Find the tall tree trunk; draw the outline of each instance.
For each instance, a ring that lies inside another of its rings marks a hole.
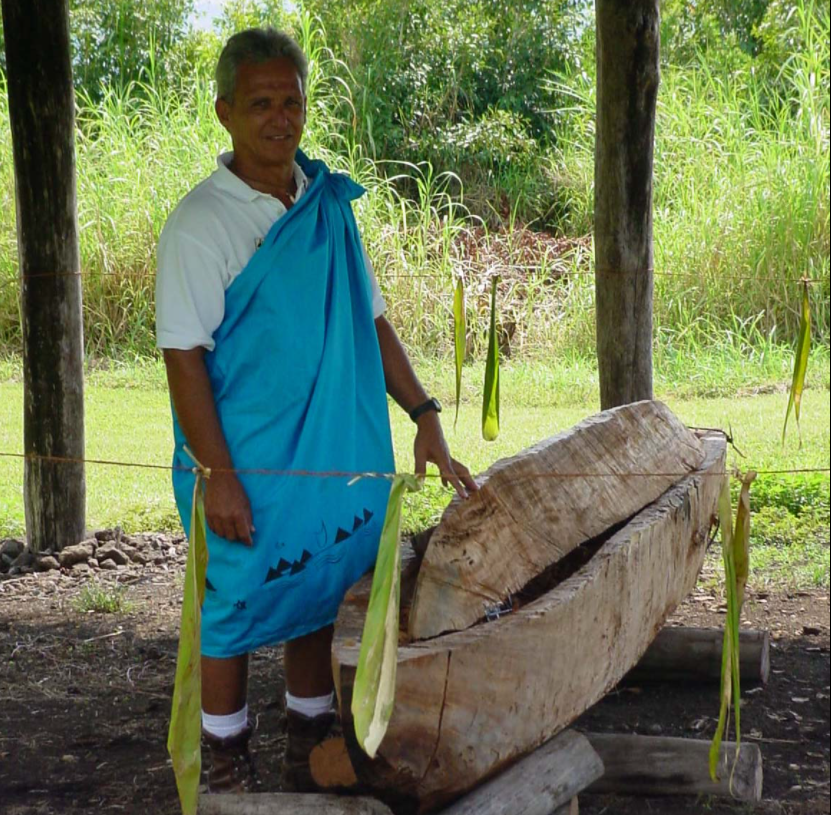
[[[68,0],[2,0],[7,66],[7,78],[16,184],[17,224],[22,302],[24,385],[25,510],[29,543],[35,551],[50,547],[60,549],[83,538],[85,522],[85,477],[83,464],[52,460],[84,458],[83,369],[83,342],[76,200],[74,137],[74,98],[70,57]]]
[[[597,348],[602,409],[606,409],[635,401],[652,398],[652,308],[653,286],[652,211],[652,174],[656,100],[659,81],[659,0],[597,0],[597,113],[595,167],[595,237]]]

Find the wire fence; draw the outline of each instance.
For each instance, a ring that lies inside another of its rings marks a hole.
[[[372,479],[393,479],[398,476],[413,475],[405,472],[351,471],[332,470],[327,471],[292,469],[245,468],[202,468],[208,477],[212,474],[227,474],[305,478]],[[733,474],[730,470],[700,472],[694,471],[620,472],[596,471],[546,471],[522,475],[522,480],[535,479],[585,479],[594,478],[615,479],[638,478],[683,478],[692,475],[710,477],[722,477]],[[0,452],[0,457],[60,464],[94,465],[167,471],[192,472],[197,468],[192,466],[138,462],[129,462],[101,459],[57,456],[11,452]],[[831,465],[823,467],[753,469],[758,475],[774,475],[831,473]],[[442,479],[455,478],[458,474],[439,471],[418,476],[429,479]]]

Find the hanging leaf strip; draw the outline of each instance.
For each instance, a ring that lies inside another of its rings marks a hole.
[[[454,297],[453,313],[454,317],[454,340],[456,384],[456,406],[454,424],[454,430],[458,420],[460,402],[462,374],[462,370],[466,347],[466,323],[464,289],[463,281],[460,275],[457,281]]]
[[[485,373],[482,416],[482,436],[487,441],[493,441],[498,437],[500,416],[499,397],[499,349],[496,332],[496,310],[497,276],[492,279],[490,324],[489,339]]]
[[[787,426],[791,410],[793,408],[798,430],[800,449],[802,445],[800,419],[800,412],[802,396],[804,388],[811,341],[811,322],[810,305],[807,280],[802,280],[803,292],[801,310],[801,319],[796,351],[792,384],[782,434],[782,444],[784,445]]]
[[[741,686],[739,641],[740,619],[749,571],[750,498],[749,493],[751,484],[756,477],[756,472],[750,471],[741,478],[741,487],[735,525],[733,529],[729,477],[725,480],[719,500],[719,521],[722,532],[723,557],[725,569],[725,587],[727,599],[727,616],[724,634],[719,718],[709,754],[709,771],[713,782],[718,781],[719,763],[722,742],[728,728],[731,707],[734,713],[736,738],[736,751],[730,774],[731,785],[741,743],[741,725],[740,718]]]
[[[400,527],[403,498],[407,491],[418,491],[421,486],[421,480],[411,475],[396,475],[393,481],[381,536],[357,666],[351,709],[358,743],[370,758],[374,758],[386,732],[393,708],[397,665],[400,593]]]
[[[196,467],[196,480],[194,488],[178,652],[171,718],[167,745],[172,761],[183,815],[197,815],[198,791],[201,772],[201,609],[204,599],[207,563],[206,524],[204,506],[204,469]]]

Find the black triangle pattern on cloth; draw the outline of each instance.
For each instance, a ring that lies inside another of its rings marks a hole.
[[[214,586],[206,576],[205,586],[206,590],[215,592],[216,590]]]
[[[307,550],[304,549],[299,562],[303,564],[307,563],[312,557],[311,553]]]
[[[349,538],[352,534],[343,529],[344,528],[339,527],[336,534],[334,542],[336,544],[340,543]]]
[[[363,520],[365,524],[369,522],[372,518],[374,514],[369,510],[365,508],[364,511],[363,516]]]
[[[359,529],[365,522],[359,517],[355,516],[353,520],[353,524],[352,531],[353,533]]]
[[[294,575],[306,569],[305,564],[299,561],[296,561],[292,564],[290,574]]]
[[[266,578],[264,582],[270,582],[284,576],[285,573],[291,568],[291,564],[283,558],[280,558],[277,568],[269,568]]]

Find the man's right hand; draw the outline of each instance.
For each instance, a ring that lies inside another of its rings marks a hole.
[[[252,536],[255,530],[252,521],[252,515],[249,500],[241,483],[234,473],[222,472],[213,472],[206,482],[205,505],[206,520],[209,527],[215,534],[230,541],[236,541],[251,546],[253,542]]]

